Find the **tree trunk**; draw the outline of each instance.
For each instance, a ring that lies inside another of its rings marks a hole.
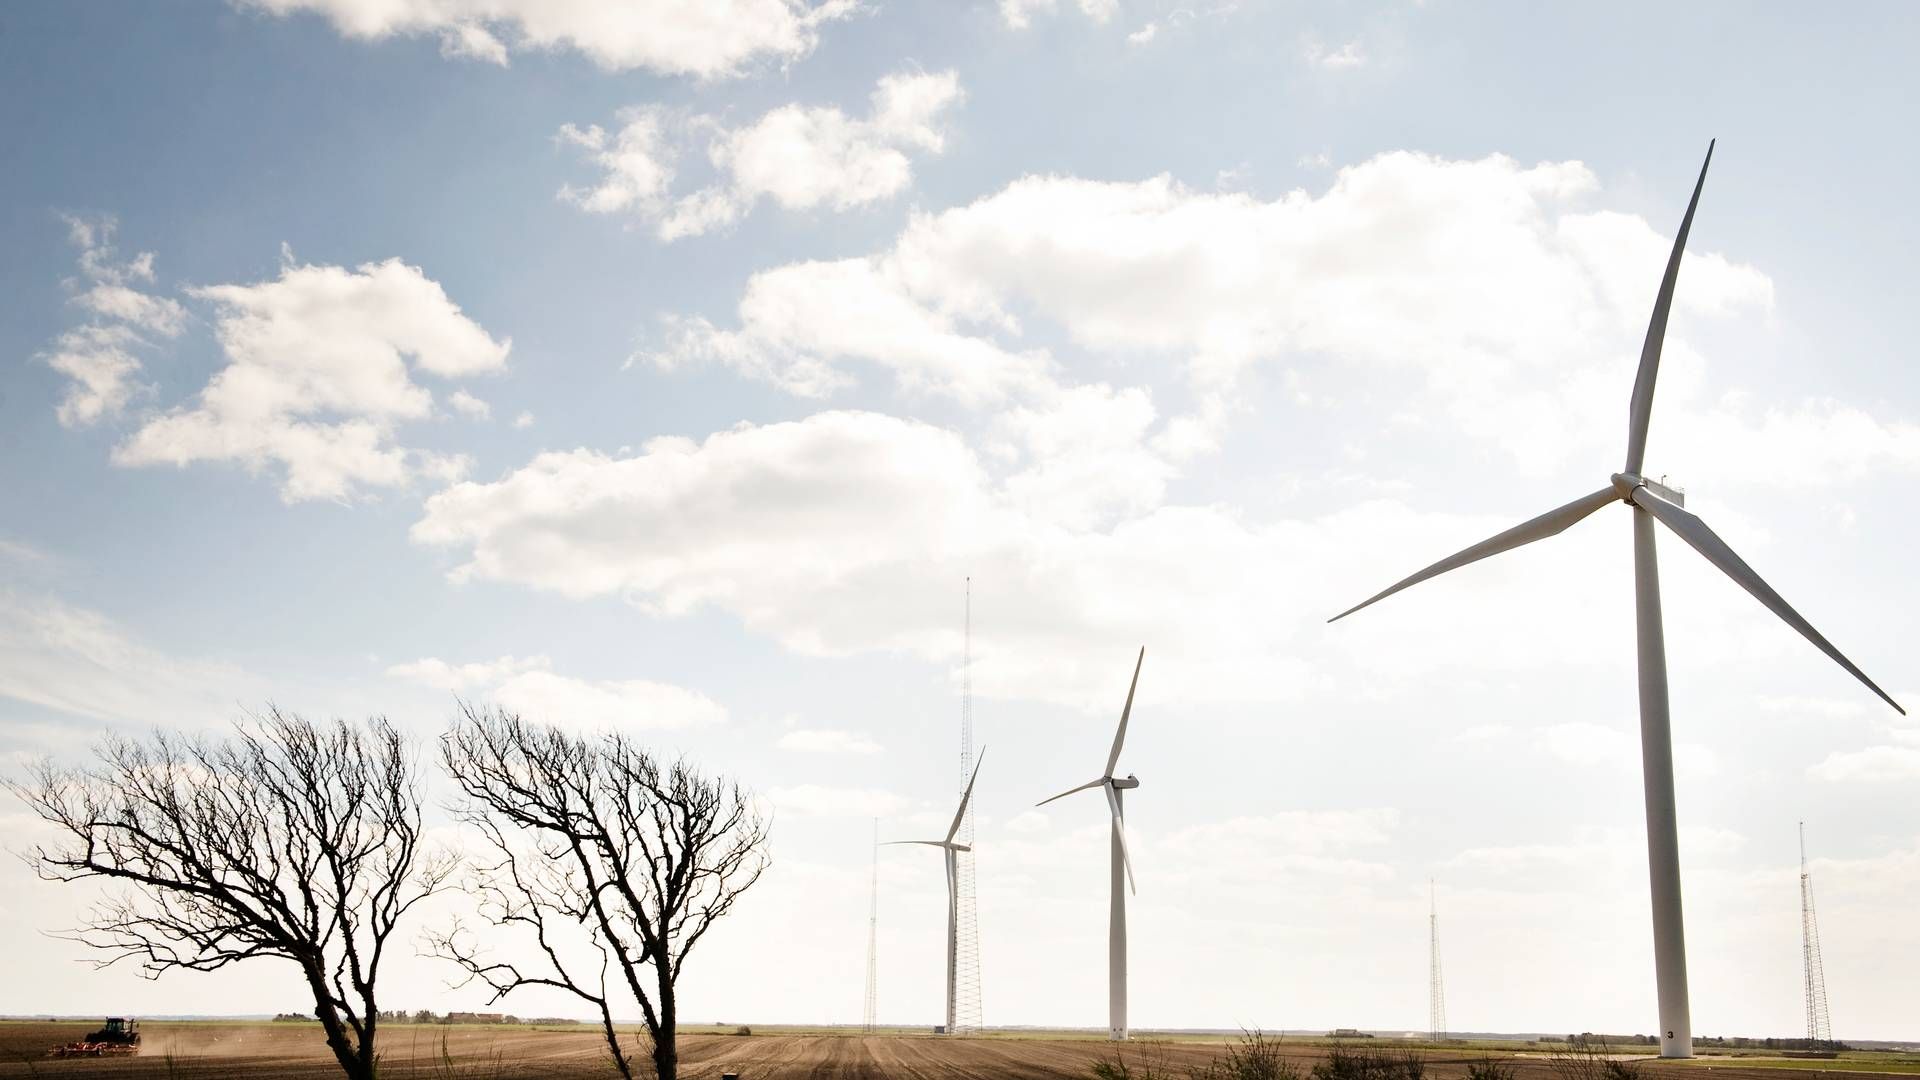
[[[657,1080],[677,1080],[677,1016],[672,983],[663,976],[659,981],[660,987],[660,1002],[658,1030],[654,1032],[654,1043],[653,1056]]]
[[[326,1035],[326,1040],[338,1063],[349,1080],[374,1080],[374,1069],[371,1059],[370,1044],[364,1056],[350,1041],[348,1031],[331,1004],[322,1002],[316,1010]]]
[[[675,1030],[663,1024],[660,1031],[654,1038],[653,1058],[657,1080],[677,1080],[677,1035]]]
[[[349,1080],[374,1080],[374,1068],[371,1061],[371,1040],[366,1048],[368,1052],[364,1057],[350,1041],[347,1028],[325,986],[324,977],[317,971],[310,968],[306,974],[316,1003],[315,1015],[321,1022],[328,1046]]]
[[[372,1001],[368,1000],[365,1006],[362,1039],[359,1048],[359,1066],[362,1071],[359,1076],[366,1080],[374,1080],[378,1067],[375,1055],[375,1039],[378,1014],[377,1009]]]

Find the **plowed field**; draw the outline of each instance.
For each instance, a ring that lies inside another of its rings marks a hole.
[[[914,1035],[803,1034],[775,1033],[746,1036],[689,1033],[682,1036],[682,1076],[699,1080],[734,1071],[745,1080],[962,1080],[1090,1079],[1092,1062],[1111,1056],[1111,1045],[1097,1039],[1011,1035],[956,1039]],[[143,1050],[137,1057],[116,1059],[48,1059],[44,1053],[54,1044],[79,1039],[96,1023],[0,1022],[0,1078],[57,1077],[63,1080],[213,1080],[217,1078],[318,1080],[339,1075],[314,1025],[234,1022],[143,1023]],[[614,1075],[606,1062],[604,1044],[592,1029],[536,1029],[520,1027],[392,1025],[382,1029],[383,1077],[399,1080],[503,1080],[517,1077],[603,1079]],[[1745,1060],[1720,1058],[1681,1064],[1639,1063],[1643,1080],[1707,1080],[1696,1073],[1710,1065],[1714,1080],[1810,1080],[1804,1068],[1788,1070]],[[1135,1064],[1146,1054],[1178,1078],[1218,1057],[1224,1050],[1223,1042],[1186,1040],[1132,1045],[1126,1051]],[[1562,1080],[1542,1057],[1496,1053],[1515,1070],[1515,1080]],[[1433,1054],[1426,1069],[1427,1080],[1464,1080],[1468,1055]],[[1305,1073],[1324,1053],[1319,1047],[1289,1043],[1285,1052]],[[1824,1080],[1886,1080],[1886,1073],[1842,1071],[1845,1063],[1828,1062]]]

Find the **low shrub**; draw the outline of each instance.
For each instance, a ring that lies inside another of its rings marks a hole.
[[[1117,1044],[1113,1049],[1111,1058],[1095,1061],[1090,1068],[1095,1080],[1176,1080],[1168,1059],[1166,1043],[1158,1040],[1143,1040],[1127,1044]]]
[[[1467,1066],[1467,1080],[1515,1080],[1515,1073],[1510,1065],[1488,1057],[1475,1062],[1469,1062]]]
[[[1337,1043],[1329,1049],[1327,1057],[1311,1069],[1312,1080],[1423,1080],[1426,1057],[1417,1050],[1391,1050],[1355,1047]]]
[[[1209,1063],[1205,1069],[1192,1073],[1193,1080],[1304,1080],[1299,1068],[1281,1054],[1281,1038],[1267,1037],[1261,1029],[1246,1030],[1234,1044],[1229,1044],[1224,1055]]]
[[[1564,1050],[1553,1050],[1549,1056],[1550,1065],[1562,1080],[1638,1080],[1641,1072],[1635,1063],[1614,1058],[1611,1045],[1603,1038],[1576,1036],[1569,1040]]]

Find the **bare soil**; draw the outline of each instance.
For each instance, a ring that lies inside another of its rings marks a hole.
[[[894,1034],[869,1036],[849,1033],[772,1033],[747,1036],[682,1033],[682,1076],[706,1080],[734,1071],[745,1080],[963,1080],[1090,1080],[1092,1063],[1113,1056],[1113,1046],[1099,1039],[1010,1035],[958,1039]],[[217,1078],[316,1080],[339,1075],[315,1025],[254,1022],[143,1022],[142,1053],[122,1059],[50,1059],[48,1048],[84,1036],[97,1023],[0,1022],[0,1080],[28,1077],[68,1080],[213,1080]],[[383,1076],[404,1080],[502,1080],[521,1077],[563,1080],[612,1077],[603,1042],[593,1028],[408,1025],[382,1027]],[[1707,1080],[1680,1075],[1711,1067],[1714,1080],[1808,1080],[1803,1069],[1786,1070],[1738,1059],[1720,1058],[1684,1063],[1638,1062],[1644,1080]],[[1223,1053],[1222,1041],[1179,1040],[1130,1045],[1125,1052],[1137,1069],[1142,1054],[1180,1078]],[[1464,1080],[1467,1062],[1483,1055],[1443,1051],[1428,1057],[1428,1080]],[[1515,1080],[1562,1080],[1546,1059],[1494,1051],[1515,1073]],[[1322,1046],[1288,1043],[1286,1051],[1304,1073],[1325,1054]],[[1846,1071],[1840,1061],[1831,1080],[1886,1080],[1885,1074]],[[646,1075],[644,1060],[635,1072]]]

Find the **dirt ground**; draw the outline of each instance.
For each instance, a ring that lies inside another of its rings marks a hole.
[[[744,1080],[962,1080],[1089,1080],[1091,1063],[1111,1057],[1113,1047],[1098,1039],[1004,1035],[952,1040],[921,1035],[796,1034],[721,1035],[687,1033],[682,1036],[682,1076],[706,1080],[734,1071]],[[339,1075],[314,1025],[233,1022],[143,1023],[143,1050],[137,1057],[114,1059],[50,1059],[44,1055],[50,1046],[82,1037],[93,1025],[84,1023],[0,1022],[0,1079],[54,1077],[64,1080],[213,1080],[218,1077],[311,1080]],[[506,1078],[602,1079],[614,1075],[604,1056],[604,1044],[592,1029],[533,1029],[520,1027],[391,1025],[382,1029],[383,1076],[409,1080],[502,1080]],[[1704,1059],[1684,1064],[1641,1064],[1644,1080],[1682,1080],[1676,1075],[1710,1067],[1714,1080],[1813,1080],[1803,1073],[1727,1059]],[[1143,1055],[1180,1077],[1222,1053],[1223,1043],[1198,1041],[1131,1043],[1125,1053],[1137,1068]],[[1480,1055],[1431,1054],[1426,1074],[1432,1080],[1465,1080],[1466,1062]],[[1561,1080],[1543,1058],[1495,1053],[1515,1069],[1515,1080]],[[1325,1053],[1320,1047],[1290,1044],[1285,1049],[1304,1072]],[[1824,1072],[1823,1080],[1887,1080],[1883,1073]]]

